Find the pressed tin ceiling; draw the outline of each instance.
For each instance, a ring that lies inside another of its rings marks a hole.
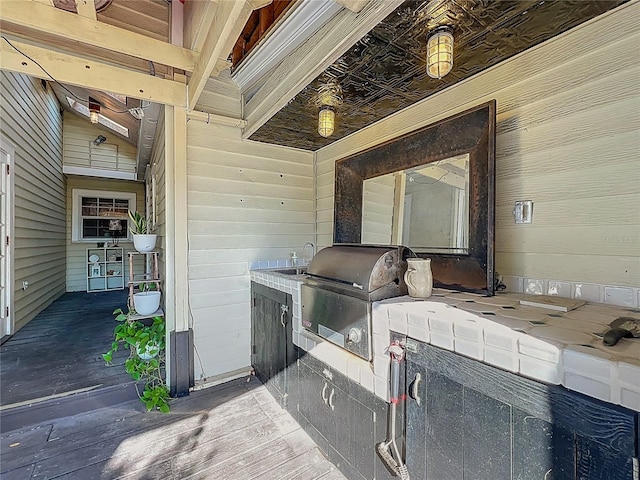
[[[604,0],[598,1],[576,0],[511,0],[430,0],[426,1],[406,1],[366,35],[250,137],[253,140],[311,150],[316,150],[521,52],[551,38],[624,3],[629,0]],[[454,32],[454,65],[452,71],[441,80],[430,78],[426,72],[426,40],[428,32],[441,25],[452,25]],[[317,131],[318,109],[313,105],[318,85],[332,79],[337,80],[343,88],[343,103],[336,113],[336,128],[330,138],[322,138]]]

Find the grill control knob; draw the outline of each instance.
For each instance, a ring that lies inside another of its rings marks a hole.
[[[347,342],[356,344],[360,342],[362,337],[362,329],[353,327],[355,328],[350,328],[347,338]]]

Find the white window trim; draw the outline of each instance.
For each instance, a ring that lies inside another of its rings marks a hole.
[[[86,239],[81,239],[81,222],[82,216],[81,201],[82,197],[98,197],[119,199],[129,201],[129,211],[136,211],[137,199],[135,193],[98,190],[78,189],[73,189],[72,194],[72,242],[83,243],[94,243],[102,241],[96,238]],[[127,235],[119,238],[120,241],[132,241],[131,233],[127,230]],[[103,241],[110,241],[106,237]]]

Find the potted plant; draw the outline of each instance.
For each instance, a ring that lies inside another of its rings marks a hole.
[[[144,283],[140,285],[140,291],[133,294],[133,300],[135,312],[140,315],[153,315],[158,309],[160,304],[161,292],[156,289],[156,283]]]
[[[132,233],[134,246],[137,251],[141,253],[147,253],[153,251],[156,243],[157,235],[149,233],[150,229],[149,223],[147,218],[143,216],[138,212],[133,212],[129,211],[128,213],[131,223],[130,232]]]
[[[108,365],[112,364],[113,355],[120,347],[129,348],[130,354],[125,363],[125,369],[135,381],[145,384],[142,393],[136,383],[136,390],[141,401],[145,404],[147,411],[158,410],[164,413],[169,412],[169,390],[166,384],[164,376],[165,348],[165,323],[163,318],[158,316],[152,318],[152,325],[146,325],[138,320],[134,320],[120,309],[115,309],[114,314],[119,323],[114,330],[114,340],[109,351],[103,354],[103,358]]]

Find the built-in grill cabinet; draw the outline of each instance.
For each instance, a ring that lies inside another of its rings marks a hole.
[[[310,263],[305,280],[301,287],[302,315],[302,323],[305,328],[359,356],[370,361],[372,355],[371,340],[371,316],[372,302],[407,294],[407,287],[404,281],[404,274],[407,268],[406,258],[414,254],[405,246],[378,246],[354,244],[340,244],[320,250]]]

